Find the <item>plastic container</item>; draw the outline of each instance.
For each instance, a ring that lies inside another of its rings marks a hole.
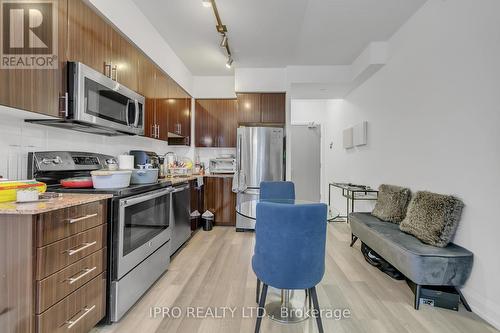
[[[91,171],[93,186],[96,189],[107,189],[124,188],[129,186],[131,178],[132,170],[118,170],[114,171],[108,170],[98,170],[94,171]]]
[[[36,189],[40,193],[45,192],[47,187],[45,183],[39,182],[35,180],[28,180],[26,181],[0,181],[0,202],[11,202],[16,201],[17,197],[17,191],[21,189]]]
[[[132,170],[131,180],[130,183],[133,184],[149,184],[158,182],[159,170],[155,168],[148,169],[144,168],[145,169],[136,169]]]

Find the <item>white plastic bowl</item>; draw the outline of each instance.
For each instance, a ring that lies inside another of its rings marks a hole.
[[[91,171],[93,186],[96,189],[109,189],[124,188],[129,186],[132,172],[131,170],[97,170],[95,171]]]

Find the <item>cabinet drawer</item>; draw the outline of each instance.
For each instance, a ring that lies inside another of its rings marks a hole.
[[[37,270],[36,279],[41,280],[51,274],[77,261],[102,248],[106,243],[106,233],[107,223],[77,234],[65,239],[56,242],[44,247],[37,249]]]
[[[98,276],[40,315],[36,316],[37,329],[38,333],[60,333],[64,332],[79,333],[87,333],[104,317],[105,311],[105,290],[106,286],[105,273],[103,273]]]
[[[107,206],[105,201],[99,201],[90,203],[40,214],[37,223],[37,246],[40,247],[65,238],[104,223],[106,223],[107,214],[106,209]]]
[[[37,297],[36,306],[36,313],[38,314],[42,312],[94,278],[104,271],[106,267],[106,248],[103,248],[50,276],[40,281],[36,282]]]

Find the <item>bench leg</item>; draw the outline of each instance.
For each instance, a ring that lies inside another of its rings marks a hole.
[[[356,242],[358,239],[358,237],[352,234],[351,235],[351,240],[350,247],[354,247],[353,246]]]
[[[415,295],[414,306],[415,310],[419,310],[420,299],[421,289],[421,285],[416,284],[415,287]]]
[[[468,303],[463,295],[461,291],[458,287],[455,287],[456,290],[460,297],[460,299],[462,303],[468,312],[472,312],[472,311]]]

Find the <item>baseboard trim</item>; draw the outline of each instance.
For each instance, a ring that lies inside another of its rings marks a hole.
[[[461,290],[469,304],[473,312],[490,324],[495,328],[500,330],[500,306],[485,298],[469,288],[465,288]]]

